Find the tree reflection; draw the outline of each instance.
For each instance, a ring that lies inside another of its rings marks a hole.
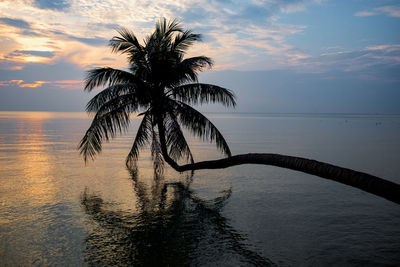
[[[86,188],[82,195],[81,203],[89,219],[87,223],[88,235],[86,239],[87,255],[86,259],[89,265],[102,266],[161,266],[208,265],[240,263],[267,266],[273,265],[270,261],[252,250],[242,235],[231,226],[226,218],[222,216],[221,212],[226,202],[231,195],[231,189],[221,192],[220,196],[212,200],[203,200],[190,190],[191,177],[183,182],[165,182],[161,176],[154,179],[150,191],[146,183],[138,180],[133,173],[132,178],[134,190],[138,200],[136,212],[113,209],[114,204],[105,202],[99,195],[88,193]]]

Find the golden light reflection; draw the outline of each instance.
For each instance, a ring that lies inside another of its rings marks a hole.
[[[46,147],[45,133],[43,128],[43,124],[46,119],[46,115],[38,112],[29,112],[27,118],[28,119],[20,119],[18,123],[18,132],[17,149],[19,150],[17,153],[17,160],[19,164],[22,177],[23,186],[20,194],[24,194],[25,198],[30,200],[30,205],[41,205],[55,202],[56,188],[54,184],[54,178],[52,172],[52,160],[47,148]]]
[[[29,112],[23,111],[4,111],[0,112],[0,119],[3,118],[9,118],[14,119],[20,121],[29,119],[30,120],[45,120],[53,118],[78,118],[83,119],[88,118],[88,114],[84,112],[51,112],[33,111]]]

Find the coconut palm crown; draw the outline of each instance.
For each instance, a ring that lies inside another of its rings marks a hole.
[[[185,58],[185,54],[188,48],[201,39],[201,35],[194,33],[190,30],[184,30],[176,20],[167,22],[165,18],[156,23],[154,32],[146,37],[141,44],[134,33],[126,29],[118,30],[119,35],[112,38],[109,43],[113,52],[127,55],[129,64],[128,69],[123,70],[106,67],[91,69],[87,74],[84,89],[89,92],[98,87],[105,88],[88,102],[85,110],[90,113],[95,113],[92,123],[79,144],[79,149],[85,160],[92,159],[102,150],[102,142],[107,141],[119,134],[128,130],[131,116],[138,114],[142,119],[131,149],[126,159],[127,168],[134,168],[138,159],[139,151],[150,144],[155,170],[160,171],[163,166],[163,151],[175,161],[182,160],[193,163],[193,156],[185,138],[182,129],[187,129],[196,136],[215,143],[222,153],[229,157],[231,153],[228,145],[221,133],[205,116],[191,106],[195,104],[212,103],[221,103],[225,106],[232,107],[236,106],[234,94],[230,90],[217,86],[198,82],[198,73],[206,68],[212,68],[213,62],[209,57],[201,56]]]

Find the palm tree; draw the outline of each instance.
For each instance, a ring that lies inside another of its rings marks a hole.
[[[131,115],[137,112],[142,119],[132,146],[125,163],[130,170],[135,169],[140,150],[150,143],[155,172],[162,173],[164,160],[177,171],[181,172],[189,170],[224,168],[241,164],[257,164],[272,165],[304,172],[340,182],[380,196],[400,204],[400,185],[371,175],[308,159],[275,154],[247,154],[232,156],[228,144],[220,132],[206,117],[196,110],[190,105],[208,103],[220,103],[228,107],[236,106],[234,94],[230,90],[214,85],[199,83],[197,77],[198,73],[206,68],[212,67],[212,60],[204,56],[185,58],[185,53],[190,46],[201,39],[200,35],[188,30],[184,30],[176,20],[168,22],[164,19],[158,22],[153,33],[146,37],[143,44],[140,43],[134,33],[126,29],[119,29],[118,34],[109,41],[113,52],[128,55],[129,70],[122,70],[110,68],[96,68],[88,72],[85,84],[85,90],[90,91],[97,87],[107,87],[87,103],[86,110],[90,113],[96,113],[90,126],[79,145],[80,152],[86,161],[101,151],[103,141],[113,138],[118,134],[128,129]],[[190,149],[183,134],[182,126],[196,136],[214,142],[226,157],[222,159],[195,163]],[[176,162],[183,159],[189,164],[180,165]]]
[[[231,156],[230,149],[221,133],[208,119],[189,105],[200,103],[219,102],[227,106],[235,106],[234,94],[230,90],[214,85],[198,83],[197,76],[199,71],[213,64],[211,59],[204,56],[184,58],[185,51],[195,42],[200,41],[201,36],[189,30],[183,30],[175,20],[168,23],[165,19],[157,24],[154,32],[145,39],[144,45],[140,44],[135,35],[127,29],[118,30],[120,36],[111,39],[110,44],[112,51],[127,54],[129,62],[129,71],[110,68],[97,68],[89,71],[86,81],[85,90],[90,91],[95,87],[108,86],[98,94],[87,104],[86,111],[91,112],[96,112],[93,122],[80,143],[79,148],[85,159],[92,158],[101,150],[102,141],[111,139],[119,132],[127,130],[132,112],[142,112],[138,115],[143,117],[131,150],[126,160],[127,167],[131,169],[136,165],[140,149],[150,143],[155,170],[161,171],[163,163],[162,151],[165,147],[167,157],[163,157],[169,162],[169,157],[175,161],[184,159],[193,163],[193,157],[182,131],[182,126],[188,129],[197,136],[214,141],[220,150],[227,156]]]

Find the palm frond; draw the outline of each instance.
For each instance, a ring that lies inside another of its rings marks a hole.
[[[175,19],[168,22],[167,22],[166,18],[162,18],[164,19],[160,19],[159,22],[156,23],[156,26],[155,33],[159,34],[159,37],[165,39],[170,39],[172,34],[178,32],[182,32],[183,30],[179,22]]]
[[[148,143],[150,142],[150,137],[152,134],[152,129],[151,116],[147,113],[145,113],[140,125],[137,131],[135,139],[131,149],[126,159],[126,165],[128,169],[133,169],[136,167],[136,163],[138,159],[140,150],[141,149]]]
[[[188,105],[180,101],[170,101],[174,102],[176,111],[179,119],[183,125],[191,131],[194,135],[210,141],[211,142],[215,142],[217,146],[226,156],[230,157],[231,153],[230,149],[226,141],[223,136],[210,120],[209,120],[202,114],[195,109]]]
[[[117,30],[120,36],[115,36],[110,40],[109,44],[112,48],[112,52],[117,53],[121,53],[136,54],[142,56],[143,54],[143,49],[142,45],[141,45],[133,32],[125,28],[122,28]]]
[[[136,84],[132,83],[128,83],[124,84],[117,84],[109,87],[103,90],[96,95],[87,103],[86,107],[86,111],[89,112],[97,112],[100,108],[102,106],[109,101],[113,99],[118,98],[126,94],[133,93],[135,92]]]
[[[134,75],[126,71],[121,70],[108,67],[102,68],[96,68],[91,70],[87,72],[87,77],[86,75],[84,90],[90,91],[96,87],[107,86],[111,86],[117,84],[124,84],[128,83],[137,82],[138,80]]]
[[[199,71],[201,71],[206,68],[211,68],[213,64],[213,63],[212,59],[204,56],[197,56],[199,57],[194,57],[183,59],[178,65],[176,71],[176,76],[175,78],[177,82],[175,85],[183,84],[187,82],[198,82],[197,76]]]
[[[126,131],[129,126],[129,119],[130,113],[126,111],[126,106],[122,106],[111,111],[103,113],[104,112],[98,112],[94,118],[89,128],[80,142],[78,149],[80,150],[80,154],[83,155],[85,162],[87,162],[89,158],[93,159],[97,153],[101,152],[102,148],[102,144],[103,140],[107,141],[111,138],[115,137],[117,133],[121,133],[124,129]]]
[[[187,69],[190,69],[197,72],[198,71],[200,71],[207,67],[210,68],[213,66],[213,61],[211,58],[204,56],[198,56],[196,57],[192,57],[184,59],[179,65],[179,69],[183,71]]]
[[[197,41],[201,41],[201,35],[199,34],[195,34],[190,30],[186,30],[181,33],[176,35],[171,45],[171,50],[173,51],[177,51],[180,53],[184,53],[193,43]]]
[[[220,150],[227,155],[231,155],[228,145],[218,129],[203,115],[188,105],[194,104],[213,103],[221,103],[226,106],[236,106],[235,97],[230,90],[213,85],[197,83],[197,74],[206,68],[212,67],[213,62],[210,58],[203,56],[193,57],[184,59],[185,53],[190,46],[197,41],[201,41],[201,35],[194,33],[190,30],[184,30],[176,20],[161,19],[156,25],[154,32],[146,37],[143,44],[140,43],[134,33],[124,28],[118,30],[118,36],[114,36],[110,41],[112,52],[126,54],[128,58],[129,64],[127,71],[110,68],[96,68],[87,72],[84,90],[90,91],[97,87],[106,87],[88,102],[86,108],[87,112],[96,112],[92,123],[79,144],[79,149],[85,160],[92,158],[102,150],[102,141],[112,139],[116,134],[128,129],[130,113],[145,110],[144,116],[130,152],[127,157],[126,164],[128,168],[136,165],[139,151],[146,144],[150,142],[155,172],[161,173],[164,165],[160,143],[165,139],[167,151],[171,158],[177,161],[183,159],[193,162],[193,157],[182,130],[184,126],[197,136],[215,142]],[[154,129],[154,117],[163,119],[162,125],[165,129],[165,136],[159,136],[159,132]]]
[[[217,86],[209,84],[197,83],[192,84],[187,84],[176,87],[172,89],[172,96],[176,99],[189,104],[217,103],[217,102],[221,103],[225,106],[230,107],[230,106],[234,107],[236,106],[235,95],[231,90],[227,89]]]
[[[162,58],[165,60],[172,51],[171,48],[173,40],[173,36],[177,34],[183,33],[184,31],[177,20],[173,20],[168,22],[165,18],[159,20],[156,24],[155,31],[150,35],[146,37],[144,49],[149,60],[159,59]]]
[[[115,110],[122,110],[125,112],[129,113],[138,112],[141,105],[140,105],[138,99],[137,101],[137,96],[134,92],[129,94],[123,95],[112,99],[108,101],[98,108],[97,113],[95,114],[100,114],[108,112]]]
[[[165,121],[166,137],[166,142],[169,149],[169,156],[176,161],[180,160],[183,156],[187,161],[194,163],[193,156],[189,147],[179,124],[175,115],[171,113],[170,118]]]

